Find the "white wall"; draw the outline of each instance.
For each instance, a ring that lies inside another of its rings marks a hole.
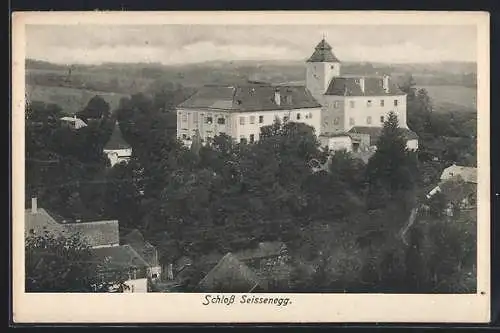
[[[197,128],[199,130],[201,138],[205,140],[209,137],[212,138],[221,133],[225,133],[234,139],[239,142],[242,137],[250,142],[250,135],[254,134],[254,140],[258,140],[261,126],[273,125],[276,115],[282,121],[285,116],[289,117],[289,121],[304,123],[313,127],[317,135],[319,134],[321,119],[321,108],[312,108],[288,110],[279,110],[248,112],[237,112],[198,110],[179,109],[177,119],[177,138],[182,139],[184,134],[188,138],[193,136]],[[207,124],[204,119],[208,116],[212,117],[212,124]],[[224,118],[224,124],[218,124],[218,118]],[[244,117],[244,124],[240,125],[240,117]],[[263,123],[259,122],[259,116],[263,116]],[[300,119],[296,119],[298,114],[300,114]],[[312,116],[306,118],[309,113]]]
[[[260,128],[264,126],[272,125],[277,117],[283,122],[284,117],[288,117],[290,122],[297,122],[304,123],[314,128],[316,135],[319,135],[320,131],[321,117],[321,108],[316,108],[297,109],[289,110],[276,110],[268,111],[250,112],[232,113],[232,123],[235,124],[235,130],[232,137],[238,141],[243,138],[250,142],[250,135],[254,135],[255,140],[258,140],[260,135]],[[241,125],[240,120],[242,116],[244,119],[244,125]],[[259,123],[259,117],[263,116],[263,122]],[[252,125],[251,121],[253,116],[254,123]],[[296,118],[299,114],[300,119]]]
[[[418,148],[418,140],[416,139],[414,140],[408,140],[407,143],[407,149],[412,150],[417,150]]]
[[[396,113],[401,128],[408,128],[407,124],[406,105],[406,95],[396,95],[394,96],[364,96],[346,97],[345,102],[345,114],[344,125],[347,132],[349,130],[355,126],[382,127],[383,123],[380,118],[383,116],[385,121],[387,120],[388,114],[392,111]],[[351,100],[355,103],[353,109],[351,106]],[[368,123],[368,117],[371,117],[371,123]],[[368,101],[371,100],[371,106],[368,106]],[[381,105],[381,100],[384,100],[384,106]],[[397,100],[397,106],[394,105],[394,100]],[[351,123],[351,117],[354,121],[354,124]]]
[[[314,97],[321,103],[323,102],[321,100],[332,78],[340,76],[340,63],[312,62],[306,62],[306,86]]]
[[[144,293],[148,292],[148,283],[147,278],[143,278],[139,279],[128,280],[124,283],[129,287],[129,289],[124,291],[127,293]]]
[[[349,136],[345,136],[331,137],[320,136],[319,140],[321,143],[321,147],[323,147],[327,146],[330,151],[335,151],[342,150],[344,149],[348,151],[352,151],[352,141],[350,137]]]
[[[130,158],[132,154],[132,150],[130,147],[129,149],[111,150],[104,150],[104,152],[107,156],[110,161],[111,166],[115,166],[114,165],[123,161],[128,161]]]

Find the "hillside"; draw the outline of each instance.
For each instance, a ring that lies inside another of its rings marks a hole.
[[[134,64],[107,63],[99,65],[63,65],[28,59],[26,63],[26,83],[32,99],[60,104],[66,112],[73,113],[81,109],[92,96],[98,94],[105,98],[115,109],[121,97],[140,92],[149,92],[156,91],[164,86],[189,88],[191,90],[206,84],[237,84],[253,80],[277,83],[291,82],[304,84],[305,70],[304,61],[216,61],[185,65],[169,66],[154,63],[150,64],[139,63]],[[365,75],[389,73],[398,81],[408,73],[412,74],[417,85],[425,86],[438,109],[452,107],[469,111],[475,107],[476,65],[469,63],[400,64],[361,63],[343,62],[342,73]]]

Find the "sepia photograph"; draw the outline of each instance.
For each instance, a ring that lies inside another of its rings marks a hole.
[[[489,155],[488,44],[488,15],[436,13],[443,20],[428,20],[400,13],[301,14],[275,14],[275,21],[242,13],[206,14],[136,14],[138,19],[116,13],[91,14],[47,13],[19,15],[19,46],[14,63],[13,79],[19,100],[12,124],[18,127],[17,157],[17,207],[21,210],[14,214],[14,241],[19,246],[17,287],[23,295],[86,296],[109,294],[132,294],[136,297],[186,297],[182,307],[211,308],[255,306],[263,313],[293,307],[304,316],[310,307],[324,307],[321,300],[301,302],[299,297],[365,295],[458,297],[451,306],[463,297],[483,295],[478,318],[489,317],[489,179]],[[461,312],[465,316],[474,305],[469,300]],[[394,310],[408,302],[393,303]],[[436,303],[422,299],[419,304]]]

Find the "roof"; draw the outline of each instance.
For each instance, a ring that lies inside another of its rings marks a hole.
[[[80,233],[90,246],[105,246],[110,245],[119,244],[119,224],[117,220],[110,220],[108,221],[80,222],[78,223],[68,223],[64,225],[66,229],[70,232],[75,234]]]
[[[103,246],[117,244],[119,243],[119,225],[117,220],[69,223],[61,223],[54,218],[55,214],[49,214],[48,211],[42,208],[37,208],[37,213],[32,213],[30,208],[25,211],[25,230],[28,232],[32,230],[38,233],[46,231],[55,235],[63,235],[61,234],[73,235],[80,234],[85,241],[91,246]]]
[[[130,149],[131,147],[125,140],[122,133],[118,123],[117,121],[116,123],[110,138],[104,147],[104,150],[113,150]]]
[[[325,39],[324,38],[316,45],[315,50],[311,56],[307,61],[308,62],[340,62],[340,60],[333,54],[331,46],[327,43]]]
[[[152,244],[145,240],[142,234],[139,230],[135,229],[130,232],[130,233],[123,237],[122,242],[123,243],[132,247],[151,267],[155,267],[160,265],[158,259],[156,247],[152,245]]]
[[[468,196],[473,193],[477,192],[477,186],[475,183],[465,182],[456,182],[451,179],[440,183],[439,187],[442,193],[451,201],[455,202],[460,201]]]
[[[454,164],[453,165],[445,169],[444,170],[441,175],[440,179],[445,180],[450,179],[454,177],[459,177],[463,179],[463,181],[470,183],[476,183],[477,185],[477,168],[473,167],[458,166]]]
[[[311,94],[305,86],[277,86],[269,84],[253,84],[249,83],[244,85],[234,86],[223,85],[219,86],[205,86],[200,88],[195,94],[185,101],[178,105],[178,108],[187,108],[232,111],[237,112],[245,112],[288,109],[309,108],[320,108],[321,106]],[[275,91],[280,92],[280,105],[276,104],[275,99]]]
[[[324,95],[351,96],[375,96],[398,95],[405,95],[395,84],[389,83],[389,88],[387,93],[383,87],[383,82],[384,78],[380,76],[378,77],[367,77],[361,76],[357,77],[349,76],[343,76],[339,77],[334,77],[331,81]],[[362,89],[360,81],[364,79],[364,92]]]
[[[84,121],[78,118],[74,117],[62,117],[60,120],[68,122],[74,123],[75,128],[78,129],[84,127],[88,126],[87,125]]]
[[[92,257],[99,262],[104,265],[107,269],[112,270],[135,268],[139,269],[144,268],[148,268],[149,266],[147,262],[129,245],[122,245],[120,246],[107,247],[99,248],[95,248],[91,250]]]
[[[32,230],[37,233],[43,232],[45,231],[54,235],[63,234],[65,231],[64,226],[57,222],[45,209],[41,208],[37,208],[36,213],[32,213],[31,209],[25,209],[25,232],[27,233]]]
[[[247,266],[240,261],[232,254],[228,253],[217,264],[199,283],[196,288],[204,292],[249,292],[255,289],[260,283],[258,278],[254,272]]]
[[[282,242],[276,241],[274,242],[261,242],[256,248],[252,249],[248,249],[235,253],[235,257],[242,261],[269,257],[276,256],[280,255],[285,248],[286,250],[286,245]]]
[[[354,126],[347,132],[353,134],[364,134],[370,136],[370,145],[376,145],[377,142],[382,132],[382,127],[359,126]],[[406,140],[413,140],[418,139],[418,135],[414,132],[406,128],[399,128],[399,129]]]

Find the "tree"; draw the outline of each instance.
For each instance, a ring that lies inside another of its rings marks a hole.
[[[100,273],[105,268],[93,259],[90,248],[78,235],[64,236],[55,236],[48,233],[40,235],[32,235],[27,238],[25,244],[26,267],[25,274],[25,287],[27,292],[96,292],[123,291],[126,287],[124,283],[126,279],[124,272],[115,272],[103,280]]]
[[[404,208],[408,209],[408,203],[400,199],[406,199],[406,194],[411,193],[415,185],[416,161],[408,151],[406,147],[406,141],[402,134],[398,124],[398,118],[392,111],[384,125],[381,135],[377,143],[377,150],[370,159],[367,166],[367,178],[369,190],[368,196],[370,208],[382,208],[388,201],[402,203]]]
[[[91,98],[85,108],[80,112],[77,115],[85,121],[89,119],[97,119],[108,118],[110,114],[110,106],[100,95],[96,95]]]

